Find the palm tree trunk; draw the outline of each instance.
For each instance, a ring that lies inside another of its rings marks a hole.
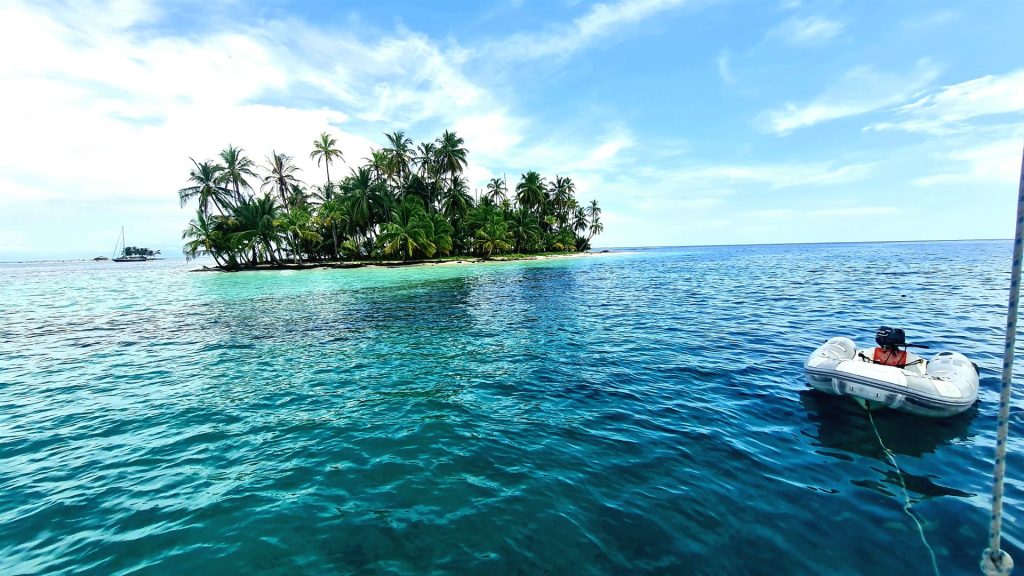
[[[301,265],[302,261],[299,247],[294,234],[290,234],[292,241],[291,241],[293,252],[293,260],[296,264]]]

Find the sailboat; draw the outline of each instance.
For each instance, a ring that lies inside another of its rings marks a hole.
[[[147,257],[141,254],[135,255],[136,254],[130,255],[125,254],[124,232],[124,228],[122,227],[120,235],[116,244],[112,260],[115,262],[138,262],[147,261]],[[120,255],[118,252],[118,246],[120,246]]]

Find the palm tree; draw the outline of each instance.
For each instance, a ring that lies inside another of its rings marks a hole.
[[[397,131],[392,133],[386,133],[385,135],[390,145],[390,147],[384,149],[390,158],[398,183],[404,182],[410,172],[410,167],[412,160],[412,140],[407,137],[403,131]]]
[[[335,148],[337,141],[327,133],[323,132],[318,139],[313,142],[314,148],[310,155],[310,160],[317,160],[317,166],[319,166],[322,160],[325,164],[328,185],[331,181],[329,171],[330,164],[336,158],[344,160],[343,154],[339,149]]]
[[[404,199],[411,197],[419,199],[425,206],[429,205],[432,196],[431,189],[431,185],[426,182],[419,174],[413,173],[402,183],[401,190],[401,198]]]
[[[190,157],[195,167],[190,172],[189,181],[196,185],[180,189],[178,193],[181,207],[185,206],[188,201],[194,198],[198,198],[199,210],[208,216],[211,203],[219,213],[224,214],[224,209],[227,205],[225,190],[219,185],[221,172],[224,168],[207,161],[198,163]]]
[[[498,215],[494,214],[476,231],[474,239],[474,246],[483,253],[485,259],[489,258],[495,252],[501,252],[511,249],[513,245],[511,241],[512,236],[508,229],[507,223]]]
[[[289,199],[292,189],[292,185],[301,183],[296,174],[300,169],[294,165],[292,157],[272,151],[272,155],[267,157],[267,166],[263,167],[270,173],[263,180],[263,186],[276,190],[280,198],[282,207],[286,210],[289,206]]]
[[[576,250],[577,244],[577,239],[575,235],[571,230],[564,228],[553,234],[551,234],[548,240],[548,249],[560,252]]]
[[[431,240],[429,232],[431,231],[430,221],[418,201],[410,199],[396,206],[391,212],[391,220],[385,224],[377,241],[383,254],[390,254],[397,250],[402,254],[402,259],[411,258],[416,252],[421,252],[427,256],[432,256],[436,250],[436,246]]]
[[[431,142],[425,142],[418,145],[417,150],[414,160],[418,165],[418,174],[426,180],[436,177],[436,162],[437,148],[435,144]]]
[[[212,255],[218,266],[225,267],[223,259],[229,251],[229,246],[223,230],[217,219],[222,217],[208,217],[202,209],[197,209],[196,218],[192,219],[182,236],[182,240],[188,240],[183,247],[183,252],[188,262],[202,255]]]
[[[428,212],[434,210],[434,197],[439,188],[438,180],[440,175],[440,171],[437,153],[437,146],[431,142],[424,142],[418,145],[414,161],[417,165],[417,174],[422,179],[426,186],[427,197],[426,200],[426,208]]]
[[[591,201],[590,205],[586,209],[589,220],[589,234],[586,240],[588,244],[594,236],[602,233],[604,229],[603,225],[600,221],[601,210],[596,199]]]
[[[274,225],[288,240],[296,264],[302,264],[302,241],[317,242],[322,240],[321,236],[309,228],[311,217],[304,207],[293,207],[275,219]]]
[[[337,184],[329,182],[321,186],[316,185],[312,187],[313,192],[312,192],[311,197],[322,203],[327,202],[333,199],[337,192]]]
[[[520,207],[531,211],[535,211],[539,213],[545,199],[544,180],[536,171],[529,171],[521,176],[521,181],[516,187],[516,200]]]
[[[586,231],[589,226],[586,208],[578,205],[574,208],[573,215],[573,223],[572,228],[577,233],[582,233]]]
[[[536,219],[526,208],[521,208],[513,212],[508,220],[509,231],[511,232],[516,251],[521,252],[529,252],[540,245],[542,234]]]
[[[352,172],[343,183],[343,189],[348,206],[351,225],[356,232],[367,238],[371,229],[379,222],[379,216],[385,213],[385,202],[383,186],[379,181],[375,181],[372,176],[370,167],[362,166]]]
[[[453,228],[442,214],[434,212],[427,215],[430,225],[430,237],[432,242],[436,247],[436,252],[442,255],[447,255],[453,250],[453,240],[455,233]]]
[[[220,157],[223,163],[220,178],[221,184],[230,184],[234,191],[234,199],[236,203],[241,202],[243,199],[241,189],[251,190],[251,186],[245,177],[257,178],[255,171],[256,164],[244,154],[244,150],[230,145],[220,152]]]
[[[390,177],[393,171],[393,167],[391,159],[385,150],[371,150],[371,156],[364,159],[370,169],[374,180],[380,182],[386,182]]]
[[[506,185],[504,179],[498,178],[492,178],[486,186],[487,193],[485,195],[493,204],[499,204],[507,198],[507,194]]]
[[[436,154],[439,170],[442,174],[447,173],[449,176],[449,182],[454,181],[454,178],[466,168],[468,151],[463,146],[465,141],[456,135],[456,133],[446,130],[441,137],[436,140],[437,144],[437,152]]]
[[[349,229],[351,225],[351,221],[349,213],[348,204],[339,198],[332,198],[325,201],[318,207],[317,214],[317,221],[323,226],[330,230],[332,242],[331,249],[331,253],[335,260],[338,258],[339,241],[338,234],[339,227],[342,230]]]
[[[252,250],[252,264],[259,264],[259,255],[262,251],[272,263],[278,264],[279,260],[275,255],[275,251],[280,252],[278,244],[281,234],[277,224],[280,213],[273,200],[267,193],[262,196],[247,200],[232,210],[231,218],[236,224],[233,239],[243,251]]]
[[[555,181],[552,183],[551,190],[552,203],[555,210],[554,214],[560,226],[567,226],[570,216],[570,212],[569,208],[574,200],[575,189],[575,185],[569,177],[556,176]]]
[[[452,185],[446,192],[442,200],[442,211],[450,222],[455,222],[464,218],[473,205],[473,199],[469,193],[468,186],[465,180],[461,178],[457,178]]]

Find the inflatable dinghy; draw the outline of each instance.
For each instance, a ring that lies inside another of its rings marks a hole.
[[[979,379],[977,368],[968,358],[958,352],[940,352],[928,360],[906,350],[907,346],[903,330],[881,327],[876,335],[879,347],[859,349],[851,339],[844,337],[831,338],[812,353],[805,363],[805,378],[811,387],[830,394],[850,396],[869,409],[886,407],[905,412],[930,417],[946,417],[961,413],[973,405],[977,398]]]

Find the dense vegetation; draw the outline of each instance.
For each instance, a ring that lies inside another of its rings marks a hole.
[[[185,256],[211,255],[221,267],[230,269],[288,262],[366,259],[418,259],[457,255],[474,255],[487,258],[500,254],[580,251],[589,249],[591,239],[604,230],[597,201],[581,206],[575,198],[575,186],[570,178],[558,176],[548,182],[535,171],[525,172],[511,192],[503,179],[493,178],[476,199],[463,175],[468,155],[463,139],[448,130],[439,139],[416,146],[403,132],[387,133],[388,147],[371,151],[370,157],[339,181],[331,181],[331,163],[343,159],[335,139],[324,133],[314,142],[310,158],[325,166],[327,181],[307,188],[290,156],[274,151],[260,167],[239,148],[228,146],[217,161],[195,162],[189,178],[191,185],[178,191],[182,207],[194,199],[198,204],[196,215],[183,234]],[[259,194],[251,184],[260,184]]]
[[[160,250],[155,251],[149,248],[141,247],[128,246],[123,249],[123,256],[139,256],[154,257],[160,253]]]

